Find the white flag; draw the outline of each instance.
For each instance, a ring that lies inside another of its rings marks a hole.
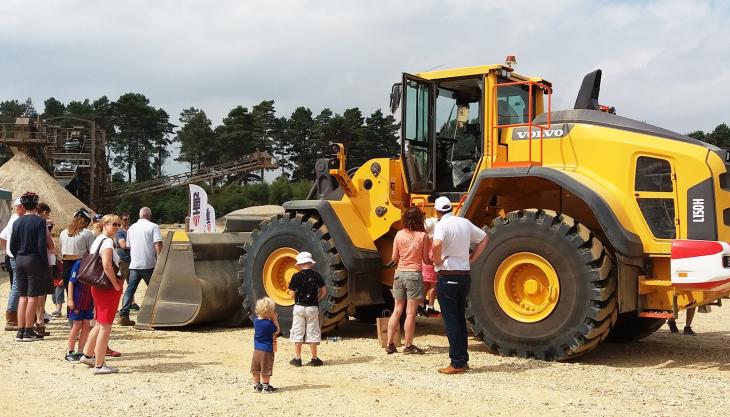
[[[189,212],[189,231],[194,232],[205,232],[205,227],[206,223],[205,218],[205,213],[207,206],[207,194],[204,189],[199,186],[190,183],[189,188],[190,201]]]
[[[212,233],[216,233],[216,222],[215,211],[213,207],[209,204],[207,204],[206,217],[205,232]]]

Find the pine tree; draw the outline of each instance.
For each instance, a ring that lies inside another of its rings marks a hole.
[[[131,182],[133,169],[135,180],[142,181],[150,179],[155,175],[161,175],[165,159],[169,156],[168,146],[171,142],[168,136],[172,131],[174,126],[169,123],[169,116],[164,110],[155,108],[149,105],[149,101],[144,95],[136,93],[128,93],[119,97],[117,101],[111,104],[113,129],[110,138],[110,146],[114,154],[113,161],[117,168],[127,172],[127,179]]]
[[[44,101],[44,107],[43,118],[46,119],[64,116],[66,109],[65,105],[61,102],[53,97],[51,97]]]
[[[7,101],[0,102],[0,123],[15,123],[15,118],[22,117],[26,110],[26,103],[21,103],[17,100],[9,100]]]
[[[70,101],[66,107],[66,112],[69,116],[78,118],[94,120],[95,114],[94,109],[89,99],[85,99],[82,101]]]
[[[291,164],[293,170],[292,175],[292,180],[313,179],[314,166],[314,162],[316,158],[316,153],[314,133],[315,122],[310,109],[303,107],[298,107],[292,114],[289,119],[287,126],[287,138],[292,147],[291,152],[293,160]]]
[[[32,99],[28,97],[25,102],[25,109],[23,113],[23,117],[35,118],[38,114],[33,104]]]
[[[174,140],[181,143],[180,154],[176,160],[190,163],[190,170],[198,169],[203,165],[209,165],[218,162],[219,151],[216,146],[215,138],[215,134],[211,127],[212,122],[207,116],[204,111],[191,107],[182,111],[180,115],[181,128],[178,131]]]
[[[398,155],[400,151],[400,146],[398,142],[398,137],[399,125],[391,115],[384,116],[381,110],[376,110],[370,117],[365,120],[366,126],[363,128],[358,148],[361,152],[362,157],[368,159],[385,157],[390,158]]]
[[[706,141],[724,149],[730,149],[730,128],[727,124],[723,123],[715,128],[712,132],[706,135]]]
[[[223,119],[223,124],[215,128],[215,132],[218,144],[221,150],[221,162],[232,161],[252,153],[256,151],[257,145],[254,136],[254,123],[253,116],[246,107],[238,106],[229,112],[227,117]]]
[[[252,115],[254,123],[254,140],[256,149],[262,151],[273,153],[273,149],[275,140],[274,138],[278,131],[278,120],[275,113],[274,100],[266,100],[252,107]]]

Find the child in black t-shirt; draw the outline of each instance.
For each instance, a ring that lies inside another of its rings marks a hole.
[[[291,365],[298,367],[302,366],[301,354],[302,344],[306,343],[310,345],[312,358],[308,365],[313,366],[320,366],[324,363],[317,357],[317,346],[321,340],[321,331],[319,321],[319,311],[318,302],[327,295],[327,290],[321,275],[312,269],[315,263],[310,252],[301,252],[296,257],[296,264],[299,271],[292,278],[289,285],[289,293],[295,300],[290,338],[295,344],[295,357],[290,361]]]

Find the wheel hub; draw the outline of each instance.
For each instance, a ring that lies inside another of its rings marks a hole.
[[[494,279],[494,289],[497,302],[503,311],[510,317],[520,322],[531,323],[543,320],[553,312],[558,303],[560,287],[557,274],[551,264],[539,255],[528,252],[521,252],[512,255],[505,259],[498,268]]]
[[[296,256],[299,252],[293,248],[283,247],[272,252],[268,257],[265,262],[263,270],[263,285],[267,295],[279,305],[286,306],[290,306],[294,304],[294,299],[288,294],[288,286],[293,276],[298,270],[296,267]]]

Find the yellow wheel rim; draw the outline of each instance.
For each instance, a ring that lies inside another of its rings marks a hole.
[[[296,256],[299,252],[296,250],[288,247],[284,247],[278,249],[271,253],[264,264],[263,273],[263,286],[268,296],[279,305],[286,306],[290,306],[294,304],[294,299],[288,294],[288,286],[293,276],[298,270],[296,267]]]
[[[497,270],[494,282],[494,289],[497,303],[508,316],[520,322],[531,323],[543,320],[553,312],[558,302],[560,288],[557,274],[549,262],[537,254],[526,252],[520,252],[510,256],[503,261]]]

